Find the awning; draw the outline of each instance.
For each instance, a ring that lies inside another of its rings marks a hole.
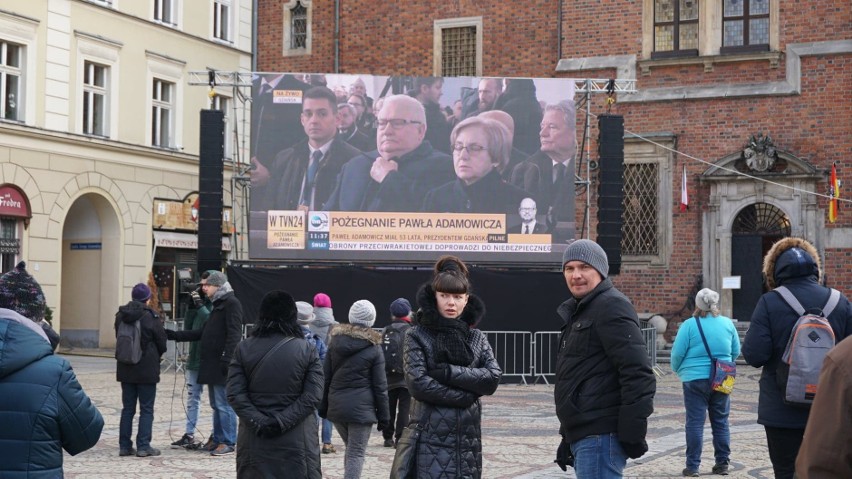
[[[160,247],[186,249],[198,249],[198,239],[196,234],[165,231],[153,231],[154,241],[154,247]],[[222,251],[231,251],[231,246],[230,237],[222,235]]]

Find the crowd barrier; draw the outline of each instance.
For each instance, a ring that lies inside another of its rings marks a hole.
[[[496,360],[502,369],[504,378],[514,378],[526,385],[530,379],[534,385],[542,380],[547,385],[555,378],[557,353],[558,354],[560,331],[527,332],[523,331],[483,331],[492,347]],[[169,348],[163,359],[166,368],[175,367],[178,372],[182,369],[185,352],[185,343],[178,343],[176,348],[173,341],[169,341]],[[650,327],[641,329],[647,353],[653,367],[657,368],[656,328]],[[169,321],[166,326],[170,329],[180,329],[182,321]],[[243,325],[243,339],[248,335],[251,325]],[[379,332],[383,328],[373,328]]]

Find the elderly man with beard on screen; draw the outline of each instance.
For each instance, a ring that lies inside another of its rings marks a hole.
[[[385,99],[378,118],[377,151],[357,156],[344,165],[338,178],[336,188],[323,209],[335,211],[419,211],[423,199],[431,189],[451,181],[455,177],[452,160],[449,156],[434,149],[425,136],[426,131],[425,114],[422,104],[415,99],[406,95],[393,95]]]

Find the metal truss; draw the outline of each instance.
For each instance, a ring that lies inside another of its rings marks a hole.
[[[253,72],[210,71],[195,71],[189,72],[189,85],[204,85],[211,86],[211,80],[216,86],[229,87],[251,87]],[[636,79],[572,79],[574,83],[574,89],[576,93],[636,93]]]

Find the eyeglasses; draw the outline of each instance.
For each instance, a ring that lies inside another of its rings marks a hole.
[[[385,128],[389,125],[394,129],[398,129],[403,127],[409,124],[420,124],[423,122],[403,119],[378,119],[377,124],[379,128]]]
[[[481,145],[475,144],[471,144],[466,146],[460,143],[456,143],[453,147],[453,151],[460,153],[461,151],[466,149],[468,152],[468,154],[473,154],[481,152],[487,149],[486,147]]]
[[[349,105],[355,107],[359,107],[364,108],[364,104],[363,104],[359,102],[348,102]]]

